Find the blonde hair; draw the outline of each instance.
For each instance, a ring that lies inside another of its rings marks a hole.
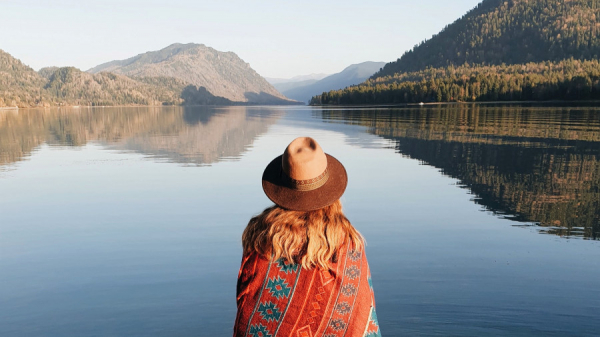
[[[309,269],[315,267],[328,270],[331,262],[336,262],[338,250],[348,243],[352,245],[353,249],[361,249],[364,244],[364,238],[351,224],[342,211],[342,203],[338,200],[332,204],[321,209],[310,211],[293,211],[284,209],[276,205],[268,208],[250,220],[242,236],[242,242],[244,254],[248,254],[254,251],[266,258],[276,260],[282,258],[288,261],[301,264],[303,268]]]

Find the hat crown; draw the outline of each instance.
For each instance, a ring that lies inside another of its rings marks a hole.
[[[327,168],[327,158],[324,152],[318,143],[313,138],[307,137],[301,137],[293,140],[286,149],[282,157],[282,169],[289,177],[295,180],[306,180],[315,178],[321,175]]]

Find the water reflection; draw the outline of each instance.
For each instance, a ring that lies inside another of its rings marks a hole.
[[[475,195],[474,201],[494,213],[519,222],[537,224],[541,232],[563,236],[600,239],[600,109],[590,108],[556,108],[488,107],[475,105],[394,110],[326,110],[319,113],[326,120],[366,126],[369,133],[375,134],[392,141],[399,153],[421,161],[425,164],[440,168],[443,173],[457,179]]]
[[[4,111],[0,113],[0,166],[16,162],[30,155],[34,149],[43,143],[72,146],[82,146],[91,141],[101,142],[112,148],[137,152],[153,157],[173,162],[197,165],[210,164],[228,158],[238,158],[252,143],[256,137],[267,131],[268,127],[277,121],[282,112],[275,109],[253,109],[241,107],[214,108],[204,107],[143,107],[137,108],[52,109],[48,110]]]

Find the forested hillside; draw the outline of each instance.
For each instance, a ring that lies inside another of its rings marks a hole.
[[[436,35],[407,52],[395,62],[389,63],[364,83],[341,90],[327,92],[313,97],[310,104],[392,104],[430,102],[562,100],[581,100],[600,99],[600,65],[598,59],[600,52],[600,0],[538,0],[534,1],[514,0],[484,0],[475,8]]]
[[[558,61],[572,57],[578,59],[592,59],[600,57],[600,40],[598,36],[600,29],[600,2],[596,0],[484,0],[475,8],[431,38],[414,47],[395,62],[389,63],[379,72],[373,78],[392,75],[399,72],[408,72],[422,70],[428,67],[444,67],[450,65],[476,64],[497,65],[504,63],[512,64],[547,61]]]
[[[7,53],[0,49],[0,107],[16,107],[25,108],[30,107],[72,105],[97,106],[150,105],[220,105],[263,104],[284,104],[297,103],[286,99],[278,93],[274,95],[264,92],[244,92],[245,101],[234,101],[213,94],[205,87],[192,84],[187,80],[169,76],[159,76],[155,73],[150,76],[129,76],[108,72],[88,73],[73,67],[48,67],[35,71]]]
[[[600,60],[584,61],[570,59],[565,61],[532,63],[512,65],[473,66],[465,65],[458,67],[430,68],[421,71],[397,74],[368,80],[361,85],[348,87],[342,90],[326,92],[313,98],[310,103],[314,105],[327,104],[395,104],[429,102],[457,102],[502,101],[573,100],[583,100],[600,99]]]
[[[26,106],[35,105],[47,98],[43,89],[46,80],[32,69],[2,50],[0,50],[0,107],[9,106]]]
[[[172,105],[181,103],[180,93],[187,84],[182,81],[170,78],[154,79],[145,83],[143,79],[139,81],[120,75],[109,73],[90,74],[72,67],[64,67],[55,71],[50,77],[44,88],[52,99],[51,104],[88,105],[96,106],[101,105],[159,105],[163,104]]]
[[[71,105],[163,105],[180,104],[185,103],[181,94],[187,83],[173,78],[142,78],[134,79],[110,73],[90,74],[72,67],[59,68],[55,67],[44,68],[38,73],[10,55],[0,50],[0,107],[12,106],[25,107]]]
[[[53,66],[51,67],[45,67],[38,70],[38,74],[45,78],[46,79],[50,79],[50,78],[59,68],[60,67]]]

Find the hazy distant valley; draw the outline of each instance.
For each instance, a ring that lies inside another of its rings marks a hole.
[[[312,75],[308,75],[304,77],[301,76],[293,78],[287,81],[279,79],[269,79],[270,83],[283,94],[287,97],[294,100],[306,103],[314,96],[327,91],[343,89],[349,86],[360,84],[382,68],[387,63],[383,62],[365,62],[358,64],[350,65],[340,72],[328,76],[321,74]]]

